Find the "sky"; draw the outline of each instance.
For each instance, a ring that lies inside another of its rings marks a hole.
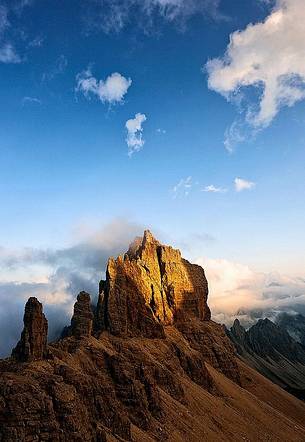
[[[67,0],[0,0],[0,277],[0,355],[5,355],[17,339],[21,327],[24,301],[33,294],[43,301],[50,323],[50,337],[54,336],[69,317],[77,291],[87,289],[95,297],[98,279],[103,276],[108,257],[123,252],[135,235],[148,228],[162,241],[180,248],[186,258],[204,265],[210,286],[210,303],[215,320],[229,324],[237,315],[246,325],[262,316],[273,317],[281,311],[305,313],[305,205],[305,37],[303,0],[200,0],[74,0],[73,5]]]

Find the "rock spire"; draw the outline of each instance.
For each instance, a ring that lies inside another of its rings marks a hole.
[[[30,297],[25,306],[24,321],[24,327],[19,342],[12,352],[12,356],[16,359],[22,362],[30,362],[42,359],[47,355],[47,345],[48,323],[42,309],[42,304],[34,297]]]

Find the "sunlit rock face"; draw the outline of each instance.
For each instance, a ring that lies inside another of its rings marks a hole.
[[[178,321],[188,321],[195,317],[201,320],[210,320],[210,311],[207,304],[208,286],[204,271],[200,266],[190,263],[181,257],[180,251],[161,244],[153,237],[151,233],[147,230],[142,238],[137,238],[130,246],[128,251],[124,256],[120,256],[116,259],[111,258],[108,263],[106,281],[102,281],[100,286],[101,290],[100,300],[97,313],[100,325],[105,329],[109,329],[113,334],[120,335],[140,334],[149,337],[160,337],[164,334],[163,325],[170,325]]]

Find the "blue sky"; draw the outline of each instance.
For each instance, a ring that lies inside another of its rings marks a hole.
[[[242,264],[258,274],[284,274],[299,280],[304,277],[305,174],[304,39],[301,22],[304,14],[301,0],[250,1],[137,0],[75,0],[72,7],[69,0],[0,0],[0,88],[1,92],[0,149],[0,249],[4,257],[23,254],[24,249],[46,250],[67,248],[100,231],[110,234],[107,226],[118,224],[129,232],[148,226],[164,240],[180,247],[189,258],[219,260]],[[26,283],[25,263],[18,259],[12,277],[12,283]],[[40,282],[55,272],[58,266],[38,274],[42,264],[35,262],[35,269],[28,272]],[[8,283],[4,265],[2,279]]]

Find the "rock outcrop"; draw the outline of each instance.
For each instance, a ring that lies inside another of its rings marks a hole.
[[[24,328],[21,334],[20,340],[12,352],[12,356],[17,360],[23,362],[28,362],[43,359],[47,354],[47,344],[48,324],[42,309],[42,305],[35,297],[31,297],[26,303],[24,317]]]
[[[77,296],[77,300],[74,306],[74,313],[71,322],[71,334],[78,339],[91,336],[93,327],[93,314],[91,308],[91,299],[89,294],[83,291]]]
[[[110,259],[108,263],[106,280],[101,283],[103,300],[98,305],[97,313],[101,326],[116,335],[140,335],[150,337],[164,337],[163,325],[169,325],[179,321],[185,321],[197,318],[204,321],[210,319],[210,311],[207,303],[208,287],[204,272],[200,266],[190,263],[181,257],[180,251],[168,246],[161,245],[147,229],[142,238],[137,238],[131,245],[128,251],[124,256],[120,256],[116,259]]]

